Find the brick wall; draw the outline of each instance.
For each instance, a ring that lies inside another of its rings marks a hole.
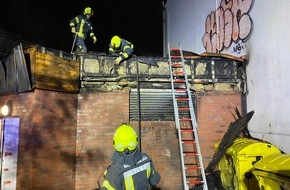
[[[124,122],[129,123],[129,91],[117,91],[82,94],[76,95],[74,94],[37,90],[33,92],[1,97],[0,102],[8,98],[13,101],[13,116],[19,116],[21,120],[18,169],[18,178],[17,189],[53,189],[58,190],[67,189],[86,190],[96,188],[98,178],[110,163],[113,150],[112,140],[115,129]],[[180,166],[179,148],[176,129],[174,122],[155,121],[155,122],[141,121],[141,150],[149,154],[153,160],[156,168],[161,173],[161,179],[159,186],[163,190],[183,190]],[[199,138],[205,166],[206,167],[214,153],[214,145],[221,140],[230,123],[235,120],[234,106],[241,108],[241,96],[239,92],[231,91],[225,92],[209,91],[207,92],[197,92],[197,114]],[[132,122],[131,124],[139,134],[138,122]]]
[[[174,122],[166,122],[159,121],[155,122],[141,122],[141,148],[142,152],[146,152],[150,156],[154,162],[154,166],[161,176],[161,180],[158,185],[162,190],[170,190],[174,189],[179,190],[183,189],[182,186],[182,174],[180,168],[180,157],[178,141],[176,127]],[[133,126],[138,126],[137,122],[135,125]]]
[[[237,119],[234,109],[236,106],[241,113],[241,96],[240,92],[234,91],[218,92],[220,91],[213,91],[209,92],[197,92],[197,101],[198,127],[199,139],[201,147],[201,151],[204,158],[204,166],[206,167],[214,153],[214,149],[215,143],[219,142],[222,138],[224,134],[227,131],[229,124]]]
[[[106,167],[111,163],[110,159],[113,152],[112,138],[115,130],[121,123],[128,123],[129,113],[129,92],[103,92],[91,94],[80,94],[78,98],[79,103],[78,114],[78,121],[76,155],[76,165],[77,169],[76,174],[76,190],[87,190],[96,188],[97,184],[97,180],[101,173],[105,171]]]
[[[23,93],[2,97],[0,100],[2,104],[5,100],[11,100],[13,108],[12,117],[20,117],[20,133],[17,170],[17,189],[26,190],[53,190],[61,190],[74,189],[75,153],[76,131],[76,121],[77,95],[73,94],[53,92],[49,91],[36,90],[33,92]]]
[[[76,189],[79,190],[92,189],[96,187],[98,177],[106,168],[112,162],[110,161],[113,151],[112,140],[115,128],[124,122],[129,123],[129,92],[105,92],[93,94],[83,94],[79,96],[78,127],[77,150],[77,166]],[[180,166],[179,148],[176,129],[174,122],[163,122],[161,121],[155,122],[141,121],[141,150],[149,154],[153,160],[156,168],[160,173],[162,178],[159,185],[163,190],[182,189],[182,182]],[[236,105],[239,109],[241,105],[241,97],[239,92],[197,92],[198,125],[199,137],[204,160],[205,168],[214,153],[214,145],[221,140],[230,123],[235,120],[234,115],[234,109]],[[131,124],[139,134],[138,122],[132,122]]]

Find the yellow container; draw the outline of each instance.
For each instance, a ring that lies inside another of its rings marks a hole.
[[[288,154],[273,154],[266,157],[255,164],[252,172],[258,181],[260,189],[263,190],[289,190],[290,188],[290,155]]]
[[[258,181],[251,174],[252,169],[254,164],[258,161],[269,155],[274,154],[278,154],[282,152],[276,147],[269,143],[253,139],[243,138],[237,138],[233,143],[227,150],[225,154],[219,163],[219,169],[221,172],[221,177],[222,183],[225,189],[230,190],[254,190],[259,189]],[[218,148],[219,144],[220,143],[216,144],[216,149]]]

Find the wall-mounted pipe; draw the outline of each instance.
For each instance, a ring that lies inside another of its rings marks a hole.
[[[141,141],[142,143],[141,134],[141,109],[140,94],[140,88],[139,73],[139,67],[138,60],[136,55],[134,55],[135,59],[136,66],[137,84],[137,93],[138,109],[138,132],[139,130],[138,138],[139,148],[141,152],[142,150],[142,146]]]

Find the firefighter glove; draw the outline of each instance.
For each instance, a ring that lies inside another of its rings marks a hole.
[[[121,56],[120,58],[119,56],[115,61],[116,64],[120,64],[120,63],[122,60]]]
[[[74,27],[72,27],[71,30],[72,33],[76,33],[76,28]]]
[[[94,45],[97,41],[97,39],[94,35],[93,40]]]

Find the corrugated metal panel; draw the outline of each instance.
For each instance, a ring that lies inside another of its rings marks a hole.
[[[6,70],[6,76],[7,88],[7,92],[11,93],[15,93],[17,92],[17,88],[18,84],[17,83],[17,79],[18,77],[16,73],[17,69],[16,62],[14,60],[14,54],[10,54],[7,58],[5,62],[4,62]]]
[[[140,119],[144,121],[174,121],[174,110],[172,98],[172,94],[171,89],[141,89],[140,92],[140,108],[141,106],[140,113]],[[138,104],[138,100],[137,91],[138,90],[134,89],[130,92],[130,121],[137,121],[138,119],[138,110],[139,112]],[[192,99],[194,107],[195,107],[195,95],[196,94],[192,93]],[[182,117],[189,117],[189,112],[183,114]]]
[[[6,84],[1,87],[0,88],[0,94],[11,93],[23,92],[31,90],[30,80],[29,77],[27,67],[25,60],[25,59],[21,45],[18,46],[14,48],[13,49],[13,54],[11,54],[6,58],[4,63],[3,64],[0,62],[1,66],[0,67],[0,72],[3,76],[0,77],[0,84]]]
[[[4,93],[5,91],[6,93],[6,82],[5,73],[1,60],[0,62],[0,94]]]
[[[29,77],[26,63],[25,58],[23,52],[22,45],[18,46],[13,49],[14,53],[14,57],[16,62],[17,70],[16,68],[17,76],[18,76],[17,79],[18,87],[17,91],[19,92],[23,92],[31,90],[31,86]]]

